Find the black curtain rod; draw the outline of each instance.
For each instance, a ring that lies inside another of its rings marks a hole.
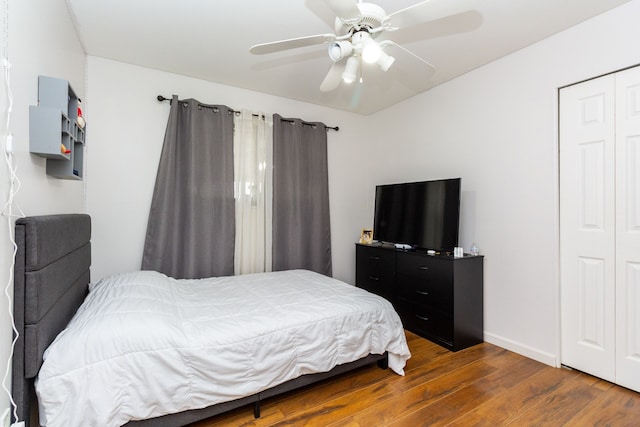
[[[157,100],[161,102],[166,101],[170,103],[172,102],[171,98],[167,98],[161,95],[157,95]],[[337,126],[334,127],[326,126],[327,131],[328,130],[330,129],[335,131],[339,131],[339,127]],[[314,123],[304,122],[303,120],[302,124],[305,125],[311,126],[315,126],[315,124]],[[294,122],[294,120],[284,119],[283,117],[282,121],[289,122]],[[231,110],[231,112],[238,114],[242,112],[234,110]],[[252,116],[256,117],[260,116],[256,114],[252,114]],[[206,105],[200,105],[206,107]]]
[[[339,127],[337,126],[333,127],[327,126],[325,124],[325,128],[328,130],[330,129],[335,131],[339,131]],[[316,126],[316,123],[311,123],[303,121],[302,120],[302,125],[312,126]],[[279,120],[290,123],[296,122],[294,120],[282,118]]]
[[[165,96],[159,95],[158,94],[157,99],[159,102],[167,101],[171,104],[172,99],[164,97]],[[218,108],[216,107],[210,106],[202,104],[199,104],[200,107],[211,108]],[[242,112],[231,109],[228,111],[231,113],[239,114]],[[252,114],[252,116],[256,117],[260,117],[259,116],[258,114]]]

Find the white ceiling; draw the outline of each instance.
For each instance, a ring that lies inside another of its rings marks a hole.
[[[322,0],[67,0],[80,39],[87,54],[120,61],[362,114],[371,114],[519,49],[527,46],[628,1],[624,0],[430,0],[434,2],[467,2],[473,5],[473,11],[424,25],[416,25],[388,33],[388,37],[436,66],[435,74],[428,80],[415,78],[411,73],[411,62],[400,55],[387,74],[375,69],[363,71],[364,84],[341,85],[337,90],[325,94],[318,89],[332,63],[327,54],[325,44],[259,56],[250,54],[247,50],[255,44],[316,34],[333,33],[334,15]],[[419,0],[371,0],[391,13],[412,5]]]

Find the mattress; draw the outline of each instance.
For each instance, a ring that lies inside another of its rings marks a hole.
[[[400,319],[387,300],[340,281],[306,270],[291,271],[191,280],[176,280],[157,272],[143,271],[112,276],[90,285],[89,295],[72,320],[45,352],[43,364],[36,381],[41,423],[48,426],[118,426],[132,420],[145,419],[204,407],[254,394],[305,374],[328,371],[337,365],[357,360],[370,354],[389,353],[389,367],[400,376],[410,355]]]

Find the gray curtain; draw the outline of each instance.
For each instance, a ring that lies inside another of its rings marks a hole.
[[[197,278],[226,275],[233,275],[234,263],[234,240],[235,226],[233,172],[233,111],[225,106],[204,105],[193,99],[181,100],[173,96],[149,217],[142,261],[142,269],[158,271],[175,278]]]
[[[276,113],[273,120],[273,271],[299,268],[311,270],[328,276],[332,276],[329,204],[326,126],[322,123],[308,123],[298,119],[284,119]]]

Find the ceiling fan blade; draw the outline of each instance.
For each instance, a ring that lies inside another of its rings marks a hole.
[[[324,2],[335,14],[339,18],[344,21],[355,19],[360,17],[360,10],[357,5],[357,0],[324,0]]]
[[[406,55],[410,56],[414,61],[422,62],[425,66],[431,68],[434,72],[435,67],[430,63],[403,46],[391,40],[384,40],[379,42],[380,46],[384,49],[388,46],[392,46],[399,49]]]
[[[315,35],[289,39],[277,41],[254,45],[249,49],[250,53],[258,55],[266,54],[302,47],[310,46],[329,42],[335,40],[336,36],[333,34],[318,34],[320,35]]]
[[[336,89],[339,85],[342,79],[342,75],[344,71],[346,63],[346,59],[336,62],[334,62],[329,70],[325,78],[320,86],[320,90],[323,92],[328,92]]]
[[[390,21],[392,25],[402,28],[436,20],[468,11],[472,9],[478,0],[427,0],[389,14]]]

